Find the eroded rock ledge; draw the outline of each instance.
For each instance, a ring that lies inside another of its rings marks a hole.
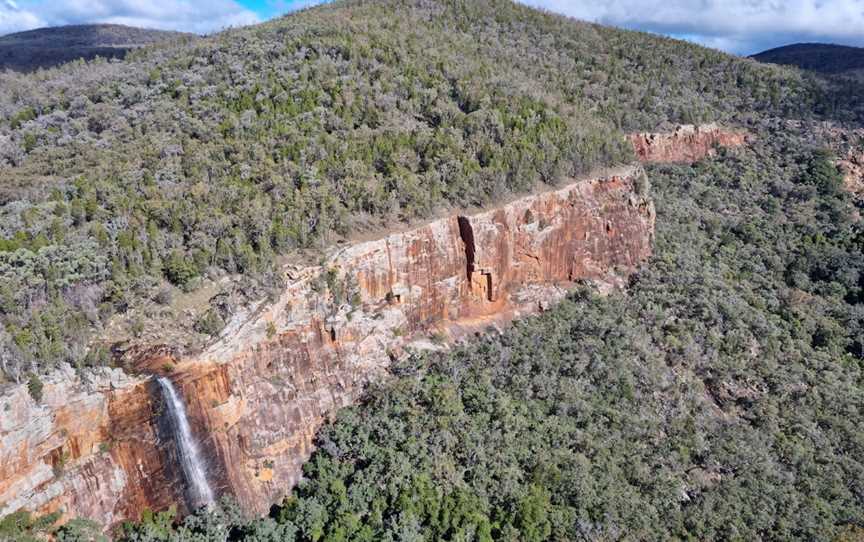
[[[744,131],[727,129],[713,123],[702,125],[680,125],[673,132],[631,134],[629,137],[639,160],[645,163],[688,163],[698,161],[716,154],[716,149],[722,147],[730,148],[742,146],[747,143],[748,134]]]
[[[188,412],[208,462],[210,478],[219,493],[232,493],[247,510],[263,513],[299,480],[301,466],[311,453],[314,434],[330,413],[356,400],[365,383],[382,375],[391,359],[410,343],[421,344],[433,335],[439,340],[540,310],[563,296],[577,280],[615,286],[636,270],[651,254],[655,216],[641,168],[630,166],[593,180],[573,181],[562,189],[521,198],[494,210],[471,215],[446,217],[418,228],[336,251],[321,266],[287,270],[286,287],[278,301],[260,304],[233,319],[219,341],[192,359],[175,359],[167,348],[147,361],[154,370],[171,369],[171,378],[186,400]],[[62,509],[67,516],[84,516],[106,524],[137,517],[145,507],[157,509],[184,502],[184,485],[172,439],[165,433],[161,402],[151,379],[105,370],[82,377],[69,370],[47,377],[42,402],[35,402],[23,384],[2,395],[0,406],[0,515],[22,508],[43,512]]]
[[[843,177],[843,188],[860,204],[864,198],[864,129],[855,129],[837,126],[832,123],[822,123],[810,128],[823,141],[819,142],[824,145],[838,156],[835,163]],[[794,129],[800,130],[802,126],[800,122],[786,121]]]

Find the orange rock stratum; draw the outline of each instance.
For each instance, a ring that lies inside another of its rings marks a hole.
[[[672,132],[650,133],[643,133],[633,134],[629,136],[637,156],[640,161],[648,163],[656,163],[695,162],[714,155],[718,147],[736,147],[745,145],[748,137],[746,132],[725,129],[715,124],[699,125],[682,125]]]

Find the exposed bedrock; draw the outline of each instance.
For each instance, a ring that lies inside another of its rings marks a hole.
[[[329,412],[355,401],[366,381],[378,377],[402,347],[422,335],[454,333],[532,312],[562,296],[575,279],[615,283],[630,274],[650,255],[654,221],[652,203],[635,191],[642,171],[630,168],[610,178],[577,182],[560,190],[523,198],[495,210],[469,216],[452,216],[416,229],[348,247],[333,254],[324,266],[292,270],[281,298],[231,323],[222,340],[194,359],[181,361],[175,373],[190,403],[190,413],[209,435],[214,463],[224,466],[220,483],[247,508],[262,512],[299,479],[301,466],[311,451],[314,434]]]
[[[859,199],[864,198],[864,150],[853,148],[843,157],[838,161],[838,166],[843,176],[844,189]]]
[[[703,125],[680,125],[673,132],[631,134],[629,137],[639,160],[646,163],[686,163],[695,162],[714,155],[717,149],[722,147],[731,148],[745,145],[749,136],[745,131],[728,129],[712,123]]]
[[[35,401],[24,384],[17,386],[0,395],[0,516],[22,508],[39,512],[63,511],[66,518],[78,516],[91,517],[107,524],[139,515],[144,507],[163,508],[182,501],[183,493],[178,465],[168,459],[175,453],[173,440],[161,438],[160,405],[154,399],[151,381],[128,376],[118,369],[94,371],[83,377],[68,367],[45,377],[41,401]]]
[[[322,266],[286,269],[286,286],[278,300],[260,303],[234,318],[216,342],[196,356],[178,359],[167,349],[149,358],[146,365],[168,376],[185,403],[188,419],[206,465],[208,482],[216,494],[232,494],[249,511],[263,513],[300,479],[302,465],[312,451],[315,432],[335,410],[356,400],[367,382],[383,375],[391,359],[409,345],[422,345],[431,336],[447,338],[540,310],[562,297],[576,281],[590,281],[605,287],[620,284],[650,257],[656,217],[642,169],[630,166],[596,179],[575,181],[557,190],[531,195],[489,211],[440,219],[417,228],[333,251]],[[22,508],[41,512],[62,509],[67,516],[85,516],[107,524],[138,516],[145,507],[157,509],[186,502],[185,484],[175,445],[166,427],[164,401],[153,378],[128,376],[114,369],[81,376],[70,370],[47,377],[42,400],[37,403],[23,384],[6,391],[0,399],[0,515]]]

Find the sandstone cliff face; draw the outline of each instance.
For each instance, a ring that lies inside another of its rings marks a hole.
[[[680,125],[675,131],[666,133],[645,133],[633,134],[629,136],[639,160],[646,163],[658,163],[695,162],[714,155],[718,147],[736,147],[746,144],[747,136],[744,132],[724,129],[715,124],[698,125]]]
[[[84,378],[67,367],[46,377],[42,400],[37,403],[24,385],[15,387],[0,397],[0,516],[21,508],[43,512],[63,511],[66,517],[91,517],[110,524],[128,517],[137,517],[143,507],[161,508],[182,501],[182,486],[178,486],[178,472],[166,458],[172,453],[173,441],[159,438],[158,412],[145,379],[129,377],[119,370],[93,371]]]
[[[175,366],[170,375],[187,404],[190,421],[207,459],[210,479],[217,493],[233,494],[248,511],[264,512],[300,479],[302,465],[311,453],[315,431],[338,407],[355,402],[367,382],[382,375],[391,359],[407,346],[421,344],[430,335],[453,336],[538,310],[560,298],[575,281],[586,280],[608,285],[621,282],[651,255],[655,216],[651,201],[642,193],[644,172],[628,167],[600,179],[577,181],[559,190],[529,196],[487,212],[443,218],[421,227],[334,251],[321,266],[286,270],[286,286],[278,301],[262,303],[235,317],[217,342],[194,358],[177,359],[167,350],[150,360],[149,367]],[[51,377],[41,405],[30,398],[24,385],[5,393],[0,409],[7,409],[0,426],[0,515],[22,507],[43,512],[62,508],[68,515],[90,517],[107,524],[138,515],[145,506],[158,509],[183,500],[183,481],[170,436],[164,434],[160,402],[152,381],[109,372],[87,383],[73,373]],[[60,457],[63,468],[52,468]]]
[[[355,402],[365,383],[381,375],[391,358],[404,346],[431,333],[456,333],[535,311],[561,297],[575,280],[617,281],[631,273],[651,255],[655,212],[650,202],[635,191],[642,172],[630,169],[605,179],[577,182],[563,189],[520,199],[498,209],[470,216],[453,216],[410,231],[339,250],[322,267],[294,270],[288,274],[289,283],[280,299],[232,322],[223,339],[195,359],[181,361],[176,372],[198,426],[205,429],[221,488],[232,493],[247,509],[263,512],[301,477],[301,466],[311,451],[315,431],[336,408]]]

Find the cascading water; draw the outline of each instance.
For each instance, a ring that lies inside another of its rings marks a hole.
[[[191,431],[187,418],[185,406],[169,379],[158,376],[157,381],[160,387],[162,395],[167,407],[172,431],[175,439],[181,464],[187,483],[187,488],[192,507],[208,506],[214,502],[213,492],[207,480],[206,471],[197,443]]]

